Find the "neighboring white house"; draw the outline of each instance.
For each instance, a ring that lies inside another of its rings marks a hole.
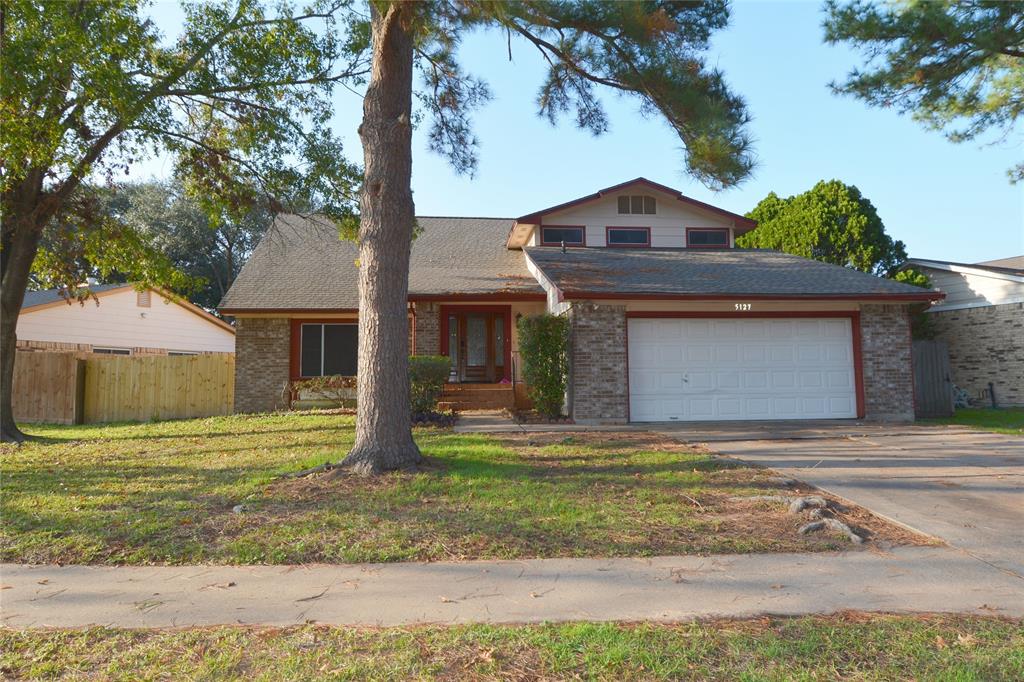
[[[18,349],[25,350],[70,351],[127,355],[148,355],[218,353],[233,353],[235,349],[235,332],[231,325],[185,300],[173,298],[156,289],[136,290],[132,284],[94,285],[89,287],[95,297],[80,303],[66,300],[58,290],[27,292],[17,324]]]
[[[946,294],[946,298],[926,311],[934,323],[938,338],[948,343],[953,382],[966,391],[975,402],[986,406],[994,401],[997,405],[1024,405],[1024,256],[971,264],[923,259],[909,259],[906,265],[922,272],[931,279],[933,286]]]

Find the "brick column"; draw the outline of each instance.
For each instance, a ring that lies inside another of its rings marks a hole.
[[[885,421],[912,421],[914,417],[913,374],[912,367],[912,346],[908,305],[862,305],[860,315],[862,363],[865,400],[865,419]]]
[[[625,423],[628,419],[628,386],[625,307],[582,302],[573,304],[569,312],[570,322],[570,402],[573,419],[578,423]]]
[[[440,355],[440,329],[439,306],[435,303],[417,303],[415,310],[415,346],[412,354],[419,355]]]
[[[287,391],[290,375],[290,320],[286,318],[236,318],[235,386],[234,407],[235,413],[250,412],[265,412],[289,408]]]

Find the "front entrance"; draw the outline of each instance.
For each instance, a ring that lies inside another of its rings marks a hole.
[[[451,358],[451,369],[450,382],[493,383],[510,378],[510,306],[442,306],[442,345],[441,352]]]

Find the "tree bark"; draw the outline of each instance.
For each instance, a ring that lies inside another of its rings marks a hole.
[[[30,177],[11,190],[3,202],[5,224],[2,229],[3,238],[0,250],[0,442],[24,442],[25,436],[16,425],[13,413],[12,389],[17,345],[16,326],[27,286],[32,263],[37,252],[42,232],[39,220],[47,221],[50,213],[41,210],[41,195],[34,178]]]
[[[383,8],[371,2],[372,46],[372,71],[364,102],[364,115],[359,131],[364,151],[364,181],[361,197],[361,223],[359,233],[359,325],[356,433],[354,447],[342,463],[365,475],[414,466],[422,461],[422,456],[412,437],[408,369],[408,270],[415,215],[411,186],[411,117],[413,62],[412,25],[416,3],[395,2]]]

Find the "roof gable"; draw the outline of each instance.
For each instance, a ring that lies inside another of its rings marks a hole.
[[[652,191],[664,195],[698,210],[726,218],[734,223],[736,235],[753,230],[757,225],[756,221],[687,196],[675,189],[641,177],[601,189],[592,194],[527,214],[516,219],[509,234],[507,245],[510,249],[524,246],[526,238],[534,225],[542,224],[544,216],[557,213],[619,193],[632,188],[644,191]]]
[[[51,289],[39,291],[27,291],[19,314],[23,315],[61,305],[70,305],[76,301],[64,297],[60,289]],[[177,305],[207,322],[233,334],[235,330],[232,325],[187,300],[168,291],[157,287],[145,287],[144,289],[155,293],[162,298],[169,302]],[[87,288],[95,299],[136,290],[135,283],[122,283],[120,284],[91,285]]]

